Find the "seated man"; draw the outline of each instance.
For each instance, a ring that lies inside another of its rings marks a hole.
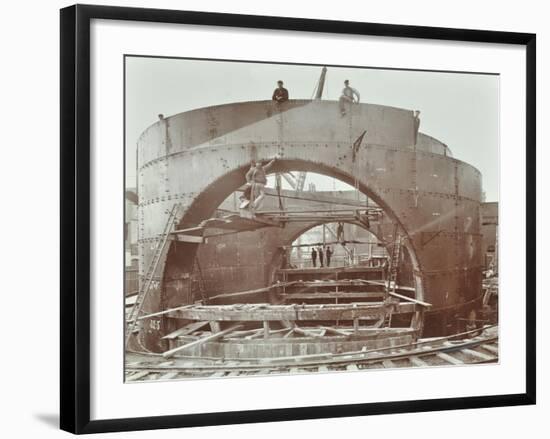
[[[283,82],[284,81],[280,80],[277,82],[278,86],[274,91],[271,99],[277,103],[282,103],[288,101],[289,97],[287,89],[283,87]]]
[[[358,91],[349,85],[349,80],[344,81],[345,86],[343,90],[342,89],[342,94],[339,100],[339,105],[341,114],[343,117],[346,113],[346,103],[360,103],[360,95]]]

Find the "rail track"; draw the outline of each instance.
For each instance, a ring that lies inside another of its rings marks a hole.
[[[470,338],[457,340],[458,335],[431,339],[424,339],[412,344],[377,350],[352,352],[337,354],[308,355],[297,357],[290,357],[255,359],[227,359],[196,357],[179,357],[167,362],[161,355],[136,353],[128,353],[125,372],[126,382],[149,381],[163,381],[175,379],[198,378],[215,378],[260,375],[346,371],[356,371],[368,369],[391,369],[409,367],[455,366],[498,362],[498,327],[492,326],[481,330],[470,331],[462,334],[470,335]]]

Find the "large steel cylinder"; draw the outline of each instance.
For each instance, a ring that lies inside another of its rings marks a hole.
[[[192,227],[211,216],[225,199],[242,185],[251,159],[266,160],[278,156],[272,171],[309,171],[337,178],[357,188],[385,210],[384,220],[378,231],[384,239],[391,241],[395,223],[404,236],[414,275],[417,297],[434,305],[428,317],[435,332],[445,331],[446,321],[475,307],[481,295],[481,250],[480,227],[481,175],[476,168],[452,157],[448,148],[439,141],[417,131],[419,122],[413,111],[379,105],[363,104],[349,106],[345,115],[341,115],[338,102],[318,100],[292,100],[283,104],[261,101],[238,103],[197,109],[162,119],[145,130],[138,141],[140,274],[148,269],[173,204],[180,203],[177,228]],[[243,290],[268,283],[277,248],[291,237],[283,230],[264,229],[218,240],[209,250],[209,260],[219,268],[220,281],[237,290]],[[188,304],[198,244],[172,242],[155,275],[156,280],[144,306],[146,312],[156,312],[168,307]],[[159,339],[164,329],[162,319],[155,318],[146,322],[141,332],[142,342],[152,348],[160,347]],[[358,138],[366,132],[359,145]]]

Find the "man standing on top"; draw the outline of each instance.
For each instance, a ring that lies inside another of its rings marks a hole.
[[[278,86],[274,91],[271,99],[277,103],[282,103],[288,101],[289,97],[288,91],[287,89],[283,87],[283,82],[284,81],[280,80],[277,82]]]
[[[330,267],[331,259],[331,255],[332,257],[333,252],[330,246],[326,246],[325,250],[326,260],[326,266],[329,267]]]
[[[323,267],[324,265],[324,259],[323,248],[324,247],[320,246],[317,251],[318,253],[320,263],[320,267]]]
[[[267,165],[263,166],[259,161],[255,163],[255,166],[250,168],[246,175],[246,180],[251,183],[252,187],[252,195],[250,209],[253,210],[257,210],[261,207],[263,200],[265,196],[265,186],[267,183],[267,173],[276,160],[274,157]]]
[[[343,117],[346,113],[346,104],[356,103],[360,103],[360,95],[358,91],[349,85],[349,79],[344,81],[345,86],[343,90],[342,89],[342,94],[339,100],[339,105],[341,114]]]
[[[312,247],[311,251],[312,267],[314,267],[315,269],[316,265],[317,253],[315,247]]]

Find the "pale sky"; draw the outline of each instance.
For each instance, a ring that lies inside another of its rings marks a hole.
[[[350,79],[350,85],[361,93],[361,102],[385,105],[421,111],[420,131],[436,138],[449,146],[455,158],[467,162],[481,171],[487,201],[498,201],[498,171],[499,77],[495,75],[389,70],[370,68],[348,68],[328,66],[323,99],[337,100],[343,87],[343,80]],[[270,99],[277,80],[283,79],[291,99],[311,99],[321,71],[321,66],[314,66],[158,58],[126,57],[126,182],[129,187],[135,186],[135,170],[136,142],[141,133],[157,120],[157,115],[161,113],[166,117],[196,108],[235,102]],[[315,182],[318,190],[342,189],[341,185],[311,176],[309,180]]]

